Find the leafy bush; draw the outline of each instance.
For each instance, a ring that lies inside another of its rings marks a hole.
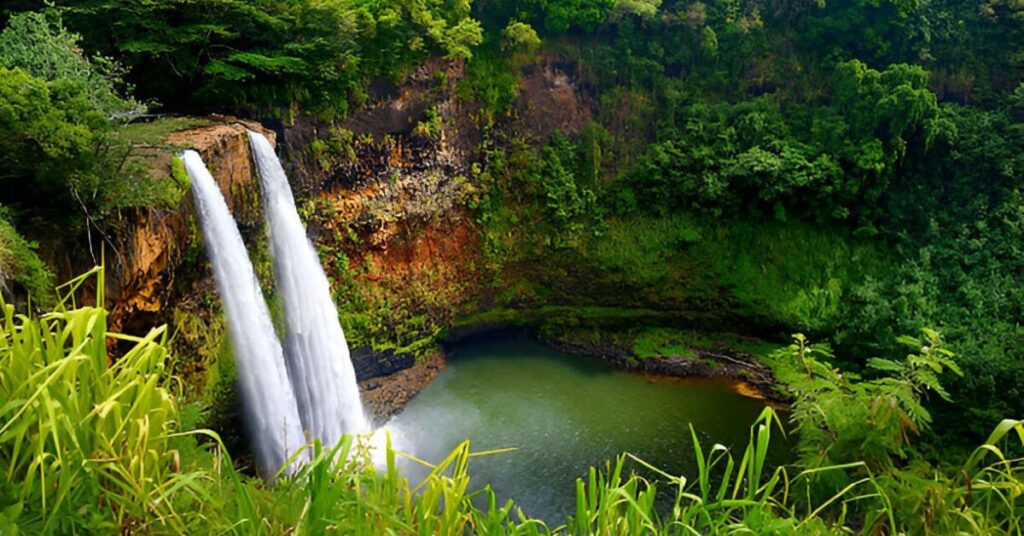
[[[795,335],[793,345],[774,353],[773,365],[796,398],[791,418],[799,435],[798,450],[807,473],[819,473],[819,478],[809,486],[808,493],[840,496],[869,481],[884,503],[873,507],[862,507],[865,528],[893,527],[893,523],[910,532],[1012,533],[1024,513],[1018,499],[1022,493],[1020,460],[1015,454],[1024,444],[1023,421],[1003,420],[980,448],[976,449],[962,465],[943,472],[923,461],[918,438],[934,421],[924,404],[929,393],[948,400],[950,396],[939,381],[945,372],[962,373],[939,332],[923,329],[922,338],[900,337],[899,342],[911,350],[904,360],[872,359],[868,363],[871,380],[835,368],[828,362],[834,358],[828,345],[813,345],[802,335]],[[1021,445],[999,443],[1015,428]],[[982,470],[977,463],[988,456],[995,460]],[[858,463],[844,463],[856,458]]]
[[[27,201],[38,207],[49,207],[56,213],[65,213],[76,203],[68,184],[91,178],[89,173],[99,165],[96,150],[111,128],[104,115],[91,104],[74,83],[63,79],[51,82],[36,78],[18,68],[12,70],[0,67],[0,151],[5,171],[1,179],[3,186],[3,197],[6,202]]]
[[[43,263],[34,250],[34,245],[20,236],[12,224],[6,220],[6,213],[0,205],[0,294],[11,291],[12,284],[16,284],[26,291],[32,299],[45,305],[49,303],[53,286],[54,276],[51,270]]]
[[[785,377],[796,397],[792,419],[800,435],[799,449],[804,466],[811,468],[832,465],[856,458],[861,459],[873,472],[893,470],[898,460],[905,459],[912,444],[912,437],[918,435],[931,424],[933,418],[924,405],[924,399],[930,392],[949,400],[949,395],[939,382],[939,376],[946,370],[962,374],[938,332],[925,329],[924,340],[902,336],[899,341],[912,351],[903,361],[875,358],[868,361],[868,369],[880,377],[863,381],[858,374],[836,370],[828,361],[834,357],[827,345],[811,345],[803,335],[794,335],[795,342],[787,348],[776,353],[775,359],[792,359],[791,368],[802,371]]]
[[[82,93],[93,108],[103,113],[109,118],[123,119],[145,112],[144,106],[122,95],[122,71],[116,63],[108,58],[98,57],[91,61],[82,55],[79,42],[80,37],[67,31],[58,20],[52,24],[43,13],[28,12],[15,15],[10,20],[7,27],[0,34],[0,66],[10,69],[21,68],[33,76],[47,81],[66,80]]]
[[[365,86],[374,76],[397,76],[412,63],[436,52],[450,58],[466,58],[483,37],[479,24],[469,16],[469,1],[447,2],[436,0],[404,0],[397,2],[374,2],[362,0],[331,0],[312,2],[305,0],[238,2],[226,0],[205,0],[189,3],[143,1],[68,0],[68,20],[83,33],[87,46],[126,58],[141,94],[164,102],[176,109],[190,109],[194,106],[228,108],[260,105],[288,118],[295,105],[326,118],[345,117],[351,103],[360,104],[366,99]]]
[[[545,240],[552,246],[562,247],[576,243],[587,234],[592,236],[601,232],[601,212],[597,204],[597,171],[591,163],[589,173],[586,146],[577,145],[564,136],[556,133],[541,152],[541,156],[527,171],[527,181],[541,193],[553,231]]]
[[[413,130],[414,134],[430,140],[439,140],[441,136],[443,125],[443,119],[440,115],[436,107],[431,107],[426,110],[424,117],[421,121],[417,123]]]
[[[517,21],[510,21],[502,32],[502,37],[501,46],[504,51],[511,51],[519,53],[532,53],[541,45],[541,41],[535,30],[528,24]]]
[[[467,62],[465,76],[459,80],[456,90],[458,96],[463,101],[479,103],[483,109],[483,116],[477,120],[485,126],[492,124],[498,119],[511,111],[518,93],[517,78],[510,66],[491,49],[483,49]]]

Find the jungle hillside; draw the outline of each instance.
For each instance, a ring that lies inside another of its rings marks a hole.
[[[1024,70],[1024,1],[1005,0],[4,0],[0,10],[0,534],[1021,534],[1024,526]],[[765,407],[729,448],[691,424],[679,442],[693,473],[672,474],[627,451],[579,473],[564,520],[537,518],[474,475],[474,464],[511,454],[462,442],[444,459],[420,460],[387,439],[348,434],[336,445],[309,438],[307,463],[269,475],[255,467],[239,413],[236,357],[181,151],[194,148],[206,162],[232,213],[279,332],[287,322],[246,131],[271,138],[330,286],[368,413],[385,422],[429,389],[443,389],[445,354],[466,337],[509,328],[568,353],[596,357],[630,373],[724,379],[744,385]],[[404,473],[407,461],[427,468],[419,479]]]

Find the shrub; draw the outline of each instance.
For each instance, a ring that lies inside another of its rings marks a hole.
[[[53,286],[54,277],[52,271],[43,263],[34,250],[35,244],[27,241],[19,235],[13,225],[5,219],[5,212],[0,205],[0,294],[11,290],[11,283],[16,284],[29,294],[31,298],[44,305],[49,304]]]
[[[123,69],[109,58],[97,57],[90,60],[83,55],[80,46],[80,36],[69,32],[64,28],[59,18],[51,23],[43,13],[29,12],[14,15],[0,35],[0,67],[21,68],[33,76],[48,81],[67,80],[81,93],[94,109],[98,110],[110,118],[124,119],[145,112],[145,106],[121,95]]]

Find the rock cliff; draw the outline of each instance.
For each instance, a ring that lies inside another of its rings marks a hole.
[[[186,190],[175,210],[150,207],[139,208],[128,216],[129,223],[120,240],[123,245],[113,260],[108,295],[112,305],[112,327],[130,332],[168,321],[177,301],[182,299],[196,280],[206,278],[205,272],[194,269],[199,257],[187,254],[200,247],[195,227],[191,195]],[[200,153],[223,192],[233,213],[242,227],[258,225],[260,207],[246,129],[259,131],[273,139],[275,135],[257,123],[229,118],[217,118],[205,126],[172,132],[161,147],[145,149],[154,163],[152,170],[163,180],[182,180],[174,175],[172,160],[176,151],[190,148]]]
[[[479,173],[488,149],[485,128],[500,128],[524,143],[540,143],[556,132],[577,133],[591,121],[592,93],[573,64],[546,57],[539,62],[522,68],[518,100],[499,126],[481,125],[480,105],[458,96],[457,83],[464,75],[461,61],[430,60],[397,83],[382,79],[372,84],[369,104],[340,124],[329,124],[301,114],[289,123],[268,122],[264,125],[228,117],[206,118],[204,124],[169,132],[161,145],[141,150],[164,180],[176,180],[171,155],[188,147],[200,152],[221,188],[247,242],[258,275],[273,305],[273,279],[262,230],[261,207],[245,129],[259,130],[276,142],[295,192],[298,208],[327,272],[363,387],[379,417],[393,413],[444,366],[436,345],[459,318],[487,312],[500,297],[509,275],[488,261],[486,237],[472,207],[488,194]],[[192,211],[190,195],[183,195],[174,209],[146,208],[135,211],[121,239],[109,293],[114,326],[131,333],[161,323],[173,324],[178,367],[194,397],[207,397],[207,407],[230,408],[231,367],[219,304]],[[599,297],[606,291],[591,273],[570,264],[571,272],[550,283],[550,288],[573,287],[576,292]],[[397,385],[374,379],[391,375]]]

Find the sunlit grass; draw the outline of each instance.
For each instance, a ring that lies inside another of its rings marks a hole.
[[[1024,444],[1024,421],[1004,420],[962,466],[946,473],[930,468],[925,479],[908,469],[876,475],[861,461],[805,470],[768,464],[769,444],[782,429],[775,411],[767,407],[752,426],[749,440],[742,452],[733,453],[721,445],[704,445],[691,433],[698,471],[695,475],[670,475],[627,453],[576,482],[576,509],[563,525],[554,527],[528,516],[510,501],[499,502],[495,491],[471,478],[474,457],[503,454],[499,451],[474,453],[468,440],[433,465],[394,450],[389,441],[375,454],[367,437],[347,437],[331,448],[311,443],[312,460],[293,474],[280,474],[273,485],[238,472],[213,432],[183,429],[174,379],[167,371],[166,330],[160,327],[139,338],[108,332],[104,309],[74,304],[71,295],[90,278],[96,278],[96,295],[103,299],[102,269],[96,269],[60,289],[65,298],[53,312],[37,317],[16,314],[12,306],[0,303],[0,479],[0,533],[335,534],[403,534],[436,535],[491,534],[734,534],[921,533],[1020,534],[1024,513],[1024,461],[1018,454]],[[831,472],[847,475],[846,484],[830,497],[815,497],[815,480]],[[430,466],[429,475],[412,483],[397,469],[400,456]],[[107,349],[115,340],[129,349],[116,357]]]
[[[165,328],[155,328],[142,338],[106,332],[107,311],[94,307],[66,308],[67,297],[54,312],[36,318],[15,314],[13,307],[2,303],[3,318],[0,328],[0,459],[7,488],[6,516],[19,511],[19,522],[43,533],[67,533],[87,528],[127,528],[147,519],[165,520],[173,527],[180,514],[164,499],[179,483],[174,474],[176,453],[169,448],[167,435],[173,428],[178,413],[163,367],[167,354]],[[97,275],[99,301],[103,297],[102,271],[97,268],[64,287],[69,296],[89,277]],[[116,339],[134,346],[112,363],[106,345]]]

